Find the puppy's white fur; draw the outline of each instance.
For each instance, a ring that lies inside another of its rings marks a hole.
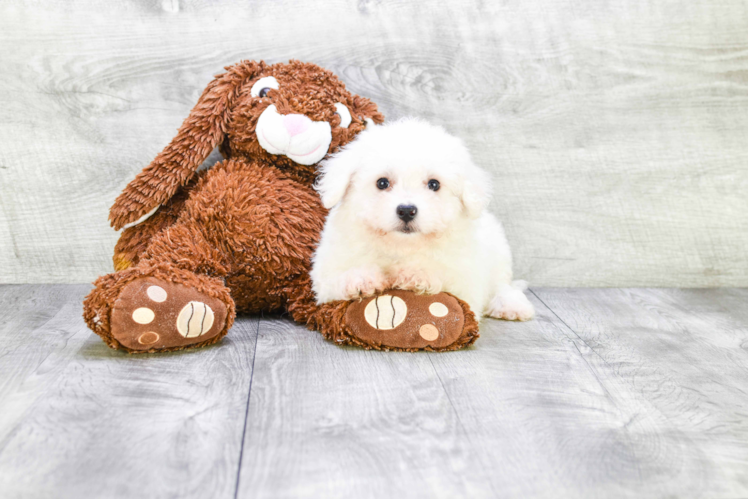
[[[535,313],[524,293],[524,282],[512,282],[512,262],[511,253],[501,223],[486,210],[491,197],[490,179],[487,174],[475,165],[463,143],[439,127],[412,118],[370,128],[344,149],[322,164],[322,174],[316,186],[325,207],[330,209],[318,248],[313,258],[313,288],[319,303],[371,295],[390,287],[413,290],[430,294],[447,291],[466,301],[475,314],[511,320],[529,320]],[[396,210],[399,205],[415,205],[418,211],[413,221],[406,224],[398,218]],[[383,178],[388,179],[390,186],[382,191],[376,183]],[[441,184],[437,191],[428,188],[432,178]]]

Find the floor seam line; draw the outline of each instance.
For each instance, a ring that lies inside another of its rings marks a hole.
[[[604,364],[612,369],[614,369],[612,365],[606,360],[593,348],[573,329],[547,304],[537,295],[534,290],[530,289],[529,290],[557,319],[582,342],[589,348],[591,352],[595,354]],[[580,352],[581,356],[585,356]],[[577,350],[579,351],[578,347]]]
[[[251,376],[247,396],[247,400],[245,408],[245,416],[240,447],[240,451],[237,469],[234,494],[233,497],[234,499],[238,498],[238,492],[242,467],[244,448],[247,430],[248,416],[253,382],[255,373],[254,374],[254,369],[259,340],[261,318],[257,318],[256,327],[255,345],[253,355],[251,370]]]
[[[614,367],[611,365],[585,341],[549,306],[532,290],[528,290],[549,310],[576,336],[607,366],[612,370],[613,374],[620,378]],[[693,439],[687,436],[684,432],[679,429],[678,425],[673,422],[669,415],[660,410],[660,408],[642,394],[638,394],[644,403],[663,417],[666,421],[672,425],[672,429],[682,435],[684,440],[690,444],[693,444]],[[611,397],[611,401],[617,409],[618,407],[610,392],[602,381],[597,375],[592,367],[578,347],[574,344],[575,349],[580,353],[582,360],[588,367],[593,375],[598,381],[605,392]],[[629,384],[628,380],[624,379],[623,382]]]
[[[456,408],[442,380],[440,375],[433,362],[432,353],[428,353],[427,356],[437,377],[450,405],[454,412],[460,427],[463,431],[473,453],[475,457],[477,457],[487,479],[493,493],[498,496],[490,475],[488,474],[486,466],[481,456],[475,451],[476,449],[464,424],[463,423],[459,413]]]

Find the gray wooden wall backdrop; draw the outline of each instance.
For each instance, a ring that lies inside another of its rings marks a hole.
[[[467,141],[481,165],[495,173],[497,189],[492,208],[503,220],[516,255],[516,274],[536,285],[591,286],[748,286],[748,3],[744,0],[488,0],[462,1],[326,0],[184,1],[180,0],[40,1],[3,0],[0,9],[0,282],[85,282],[111,269],[110,255],[117,236],[107,224],[107,209],[124,185],[167,144],[206,84],[224,65],[248,58],[275,62],[295,58],[315,62],[337,72],[352,90],[375,100],[389,119],[412,113],[441,124]]]

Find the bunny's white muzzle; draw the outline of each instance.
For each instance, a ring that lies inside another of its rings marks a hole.
[[[295,162],[304,165],[313,165],[322,159],[327,153],[332,137],[330,124],[325,121],[313,121],[304,115],[298,114],[280,115],[274,105],[270,105],[261,114],[256,127],[256,133],[259,143],[268,153],[286,156]]]

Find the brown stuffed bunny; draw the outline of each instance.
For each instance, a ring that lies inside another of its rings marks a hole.
[[[327,214],[313,188],[318,162],[355,138],[360,131],[384,120],[374,103],[348,92],[335,75],[313,64],[297,62],[269,65],[262,62],[245,61],[230,67],[210,83],[170,144],[126,187],[109,212],[114,229],[125,228],[115,249],[114,264],[117,272],[99,278],[83,304],[86,324],[111,347],[134,352],[168,351],[211,344],[223,337],[232,325],[236,312],[288,311],[293,319],[316,329],[334,342],[378,349],[419,350],[454,350],[473,343],[479,334],[476,319],[465,303],[447,293],[425,296],[402,290],[387,291],[378,297],[316,305],[309,276],[311,257]],[[216,145],[226,159],[207,170],[196,171]],[[441,307],[429,309],[437,301],[447,307]],[[437,317],[430,310],[442,311]]]

